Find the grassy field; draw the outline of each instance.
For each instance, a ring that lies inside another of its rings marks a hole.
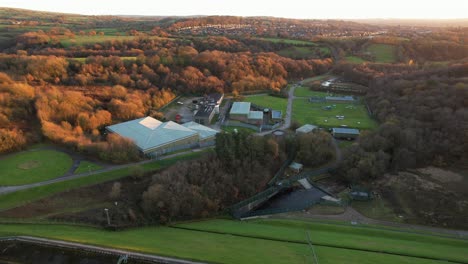
[[[356,63],[358,64],[366,62],[367,61],[359,57],[355,56],[346,56],[345,59],[345,61],[352,63]]]
[[[65,191],[80,187],[87,186],[113,180],[131,175],[135,171],[135,167],[129,167],[125,168],[93,175],[56,183],[44,186],[35,187],[33,188],[12,193],[5,194],[0,196],[0,210],[3,210],[16,207],[21,205]],[[210,149],[203,151],[190,153],[171,158],[152,162],[137,166],[146,172],[155,171],[172,165],[178,161],[196,158],[203,154],[211,150]]]
[[[96,164],[88,161],[81,161],[78,168],[74,171],[75,174],[84,173],[97,170],[102,169],[102,166]]]
[[[244,127],[238,126],[223,126],[222,129],[223,130],[231,133],[235,131],[233,130],[242,131],[248,133],[254,133],[259,132],[252,129]]]
[[[294,92],[294,96],[299,97],[313,97],[311,96],[318,97],[323,97],[327,96],[327,93],[325,92],[313,91],[308,87],[303,86],[299,86],[298,88],[297,86]]]
[[[287,99],[273,96],[265,95],[256,95],[254,96],[250,96],[246,97],[243,101],[250,102],[259,106],[272,108],[274,110],[281,110],[284,116],[286,112],[287,106]]]
[[[0,160],[0,185],[8,186],[15,185],[20,185],[42,181],[59,177],[66,173],[72,166],[72,158],[65,153],[52,150],[32,150],[30,151],[24,152],[10,156]]]
[[[295,46],[287,48],[281,50],[277,52],[280,56],[296,59],[307,59],[318,58],[321,56],[318,56],[319,52],[326,56],[331,56],[331,52],[329,48],[327,47],[317,47],[313,46],[305,47],[300,47]]]
[[[444,263],[440,261],[363,251],[361,249],[367,250],[386,251],[390,253],[416,255],[435,258],[466,261],[468,242],[453,239],[407,234],[395,232],[328,224],[323,224],[290,220],[263,220],[252,222],[242,222],[226,220],[212,220],[200,222],[179,224],[177,226],[194,230],[166,227],[146,227],[115,232],[88,227],[60,225],[34,224],[0,224],[0,235],[28,235],[104,246],[195,260],[219,263],[313,263],[311,249],[306,241],[306,231],[310,232],[317,258],[321,264],[334,263],[362,263],[366,264],[381,263]],[[338,248],[347,246],[358,250]],[[330,246],[322,246],[318,244],[327,244]]]
[[[373,129],[377,127],[377,122],[370,118],[364,105],[360,104],[336,103],[327,102],[311,103],[306,99],[295,99],[293,103],[293,108],[292,119],[302,124],[312,124],[327,128],[336,127],[343,125],[350,127],[361,129]],[[335,105],[331,110],[323,110],[322,107],[328,106],[332,106]],[[342,120],[336,119],[336,115],[343,115],[346,117]]]
[[[77,36],[73,39],[67,38],[60,41],[61,45],[67,48],[71,46],[78,46],[87,44],[98,43],[102,43],[107,41],[116,40],[122,41],[126,40],[130,40],[135,38],[135,36],[105,36],[96,35],[94,36]]]
[[[120,57],[121,60],[126,61],[124,60],[131,61],[135,61],[137,57]],[[71,58],[68,60],[74,60],[78,61],[82,63],[85,63],[87,58]]]
[[[299,40],[290,39],[276,38],[258,38],[258,39],[272,42],[276,43],[280,43],[283,42],[288,44],[299,45],[303,45],[316,46],[317,44],[313,42],[309,41]]]
[[[216,220],[182,224],[176,226],[198,230],[218,232],[228,234],[249,236],[251,237],[307,243],[307,232],[309,232],[312,241],[315,245],[344,247],[352,249],[372,250],[398,254],[404,254],[414,256],[435,258],[456,261],[468,261],[468,251],[464,250],[468,247],[468,240],[461,240],[416,234],[405,233],[382,229],[377,229],[369,227],[357,227],[349,225],[330,224],[295,220],[263,219],[246,222],[242,222],[226,220]]]
[[[367,51],[371,53],[374,57],[375,55],[375,60],[376,62],[385,63],[391,63],[396,62],[396,50],[395,46],[386,44],[372,44],[367,47]]]

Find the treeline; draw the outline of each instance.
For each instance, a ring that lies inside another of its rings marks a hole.
[[[270,138],[251,136],[241,132],[237,133],[222,133],[217,135],[216,153],[198,160],[182,162],[160,173],[153,176],[153,180],[148,188],[142,195],[141,207],[147,219],[161,223],[166,223],[177,220],[205,217],[222,211],[229,206],[262,190],[285,158],[284,149],[284,143],[278,142]]]
[[[468,109],[468,87],[466,80],[468,69],[468,63],[441,70],[428,72],[424,75],[420,72],[407,75],[397,79],[391,78],[382,78],[372,84],[367,96],[367,101],[375,116],[382,124],[376,131],[363,134],[359,140],[359,144],[349,147],[346,152],[344,161],[337,173],[350,182],[365,182],[378,178],[388,171],[397,171],[409,168],[430,165],[443,166],[468,160]]]

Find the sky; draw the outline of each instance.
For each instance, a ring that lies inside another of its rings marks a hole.
[[[435,19],[468,18],[468,0],[286,0],[280,1],[274,0],[190,0],[80,0],[0,0],[0,7],[11,7],[47,11],[93,15],[146,15],[165,16],[176,15],[180,16],[195,15],[224,15],[247,16],[267,16],[309,19],[325,19],[332,18],[351,19],[374,18],[400,18]]]

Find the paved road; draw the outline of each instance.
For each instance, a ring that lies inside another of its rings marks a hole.
[[[154,262],[155,263],[178,264],[200,264],[204,262],[198,262],[167,257],[149,254],[139,253],[126,250],[107,248],[96,246],[89,245],[73,242],[41,238],[26,236],[19,236],[15,237],[11,237],[0,239],[4,241],[21,242],[28,243],[51,246],[76,250],[92,252],[102,254],[120,256],[127,255],[129,258],[134,259]]]
[[[138,165],[142,165],[148,163],[155,162],[155,160],[145,160],[140,162],[132,163],[121,165],[117,165],[98,170],[90,172],[78,174],[68,175],[61,177],[41,182],[34,183],[30,184],[15,186],[10,186],[0,187],[0,195],[1,195],[18,191],[51,184],[70,180],[89,176],[106,172],[114,171],[120,169]],[[158,159],[159,160],[167,159],[182,155],[193,152],[198,152],[204,149],[213,147],[205,147],[178,153],[170,155],[164,156]]]
[[[295,98],[294,93],[295,89],[300,83],[296,84],[293,84],[290,88],[288,94],[288,101],[286,113],[283,125],[277,128],[277,130],[284,130],[289,128],[291,124],[292,116],[292,110],[293,102]],[[256,135],[258,135],[263,136],[271,133],[273,131],[269,130],[268,131],[256,133]]]

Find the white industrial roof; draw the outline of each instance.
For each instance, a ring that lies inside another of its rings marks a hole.
[[[299,133],[307,133],[312,132],[315,128],[316,130],[317,126],[309,124],[305,124],[307,125],[304,125],[296,129],[296,132]]]
[[[251,103],[249,102],[234,102],[231,108],[230,113],[231,114],[237,114],[248,115],[250,111]]]
[[[248,119],[258,120],[262,120],[263,118],[263,112],[261,111],[250,111],[248,114]]]
[[[359,135],[360,133],[361,132],[357,129],[351,128],[332,128],[332,132],[335,133],[353,134]]]
[[[110,131],[118,134],[121,136],[132,139],[139,148],[144,152],[153,148],[165,145],[169,143],[189,137],[197,134],[197,132],[171,121],[163,123],[151,117],[146,117],[129,121],[106,127]]]
[[[197,132],[202,140],[208,138],[215,136],[219,131],[212,129],[206,126],[204,126],[195,122],[188,122],[181,125]]]

